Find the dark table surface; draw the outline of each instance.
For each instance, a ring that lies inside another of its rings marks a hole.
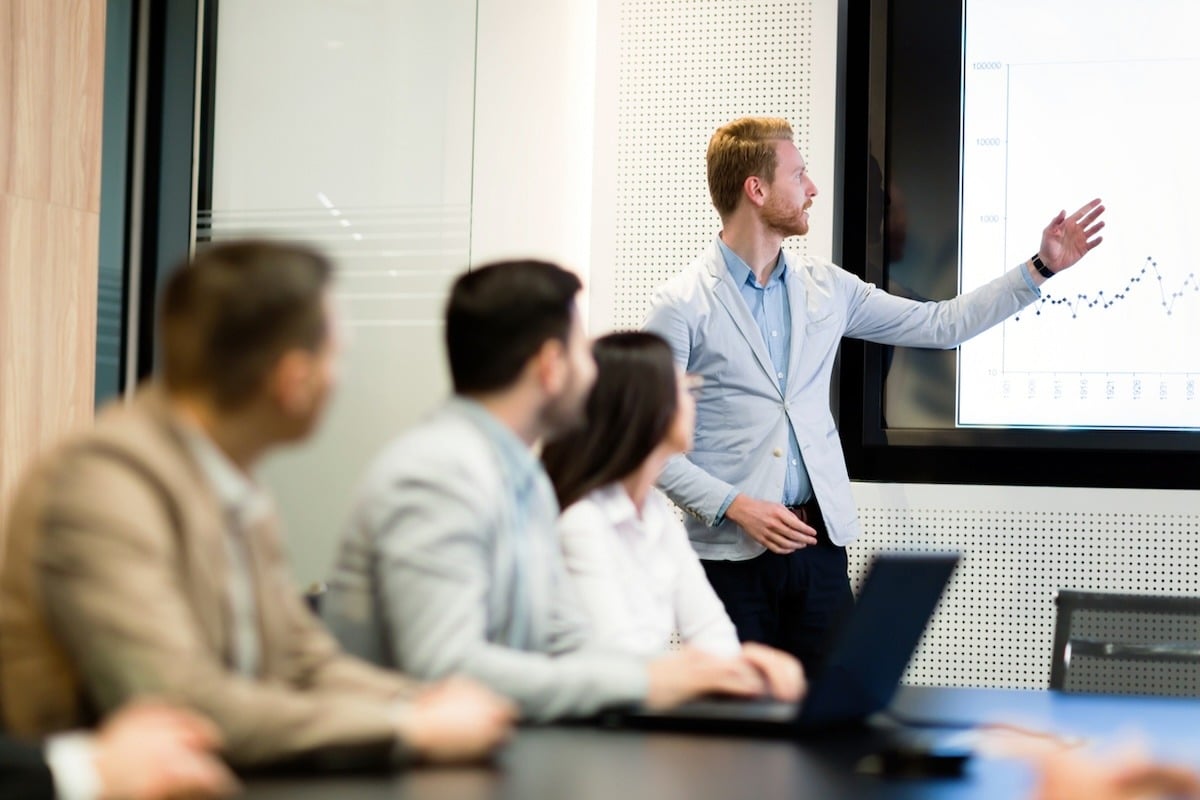
[[[381,798],[433,800],[539,800],[559,797],[580,800],[716,800],[720,798],[875,798],[886,800],[916,798],[1022,798],[1031,790],[1033,774],[1022,761],[973,756],[959,777],[884,778],[864,771],[876,755],[892,741],[897,720],[910,723],[905,730],[919,739],[949,749],[970,741],[973,726],[1002,724],[1105,744],[1137,732],[1158,756],[1200,766],[1200,700],[1065,695],[1046,691],[903,687],[885,717],[871,731],[776,739],[618,730],[575,726],[523,727],[492,765],[460,768],[422,768],[390,775],[256,777],[248,779],[246,796],[254,800],[331,797],[370,800]]]

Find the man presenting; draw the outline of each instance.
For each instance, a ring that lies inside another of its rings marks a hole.
[[[783,253],[783,239],[809,231],[808,210],[817,194],[786,119],[742,118],[717,129],[707,148],[709,194],[724,226],[713,245],[688,268],[657,291],[644,327],[667,338],[681,367],[706,380],[698,401],[694,450],[669,462],[658,485],[687,513],[689,536],[742,638],[766,643],[797,655],[811,676],[820,668],[824,639],[840,612],[852,602],[845,549],[861,532],[829,402],[830,379],[839,341],[844,335],[890,345],[952,348],[1036,300],[1041,282],[1075,263],[1100,242],[1102,205],[1095,199],[1070,216],[1060,212],[1045,229],[1036,256],[993,281],[953,300],[923,303],[892,296],[825,260]]]

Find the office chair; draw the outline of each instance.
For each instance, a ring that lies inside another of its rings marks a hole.
[[[327,585],[322,582],[314,582],[303,592],[303,598],[305,602],[314,615],[320,617],[322,601],[327,590]]]
[[[1060,590],[1056,598],[1057,611],[1049,688],[1066,692],[1182,696],[1200,696],[1200,598],[1072,591]]]

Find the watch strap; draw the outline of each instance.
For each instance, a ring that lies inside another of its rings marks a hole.
[[[1040,254],[1036,253],[1030,258],[1036,271],[1042,276],[1047,279],[1054,276],[1055,272],[1049,269],[1040,257]]]

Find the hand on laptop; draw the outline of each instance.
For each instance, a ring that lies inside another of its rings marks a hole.
[[[649,664],[649,689],[644,703],[650,708],[665,709],[705,694],[721,694],[739,697],[752,697],[762,695],[768,688],[759,670],[744,658],[723,658],[692,648],[685,649],[657,658]]]
[[[506,741],[516,716],[516,709],[513,704],[479,684],[464,678],[451,678],[433,685],[418,695],[405,707],[400,720],[401,735],[405,743],[425,759],[439,763],[470,761],[485,757]]]
[[[805,693],[807,686],[802,666],[798,660],[788,653],[757,643],[747,642],[742,645],[742,658],[759,672],[766,684],[766,692],[776,700],[792,702],[798,701]]]

